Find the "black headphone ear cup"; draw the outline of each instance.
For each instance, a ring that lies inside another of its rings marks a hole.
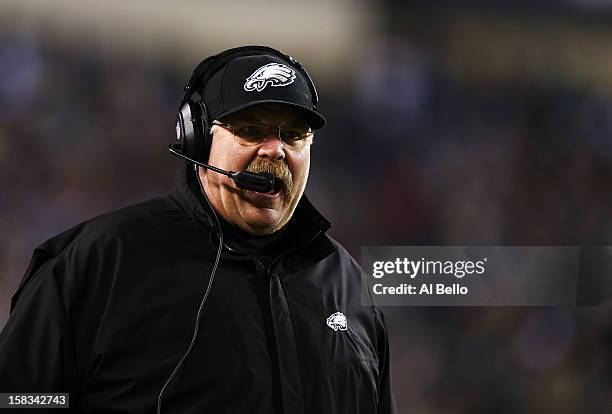
[[[209,158],[212,141],[212,136],[211,131],[212,123],[209,117],[208,111],[203,101],[200,101],[196,104],[199,106],[198,111],[200,116],[199,119],[201,120],[200,129],[202,131],[201,138],[198,143],[198,154],[201,154],[201,160],[205,163],[207,163]]]
[[[184,144],[185,130],[185,125],[183,115],[183,108],[181,105],[181,108],[177,114],[176,121],[176,127],[175,125],[176,133],[176,138],[177,140],[172,146],[174,149],[182,153],[183,153]]]
[[[180,110],[177,115],[177,122],[176,127],[177,137],[180,141],[178,150],[187,157],[207,164],[209,155],[212,138],[210,132],[210,124],[207,109],[202,101],[195,103],[189,100],[183,103]]]
[[[193,158],[196,154],[196,149],[197,121],[195,124],[197,113],[193,112],[194,104],[190,101],[185,101],[181,107],[177,117],[177,134],[180,133],[180,150],[186,157]]]

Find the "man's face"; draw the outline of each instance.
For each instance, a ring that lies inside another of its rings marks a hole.
[[[284,182],[276,193],[264,194],[238,188],[232,179],[223,175],[201,168],[199,174],[206,192],[214,208],[224,219],[248,233],[258,235],[270,234],[282,228],[290,219],[304,190],[308,177],[310,162],[310,146],[312,142],[312,136],[297,141],[281,140],[278,136],[278,128],[271,128],[266,137],[258,140],[245,139],[236,134],[236,129],[216,125],[212,127],[212,143],[208,163],[219,168],[236,172],[246,170],[257,172],[270,172]],[[220,121],[237,127],[252,125],[260,125],[298,131],[305,131],[307,126],[302,116],[296,111],[284,105],[274,104],[262,104],[239,112]]]

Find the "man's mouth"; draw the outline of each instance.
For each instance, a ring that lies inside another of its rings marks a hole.
[[[247,191],[244,198],[250,203],[257,207],[264,208],[270,208],[277,204],[270,204],[278,200],[281,196],[282,191],[275,191],[264,193],[252,191]]]
[[[259,194],[264,194],[266,195],[273,196],[277,195],[286,188],[286,187],[282,179],[269,173],[263,173],[269,176],[273,181],[273,189],[267,192],[262,192]]]
[[[268,207],[269,203],[277,199],[286,193],[284,184],[282,180],[275,176],[275,184],[273,189],[268,192],[260,192],[248,190],[241,190],[243,197],[250,202],[260,207]]]
[[[285,187],[283,182],[280,178],[276,177],[274,177],[274,187],[271,191],[263,193],[261,194],[264,194],[268,196],[274,197],[274,198],[280,194]]]
[[[285,185],[281,178],[275,176],[271,176],[273,177],[274,184],[273,189],[269,192],[266,194],[274,194],[278,193],[283,189],[285,188]]]

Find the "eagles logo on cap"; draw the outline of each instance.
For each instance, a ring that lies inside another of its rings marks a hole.
[[[205,103],[210,119],[221,119],[259,104],[279,104],[288,106],[299,112],[312,129],[316,130],[324,126],[326,120],[317,110],[317,101],[316,90],[308,74],[300,64],[275,49],[264,48],[260,50],[255,46],[235,49],[225,60],[219,61],[218,66],[211,67],[211,72],[202,78],[201,89],[197,92]]]
[[[265,89],[265,87],[269,85],[275,87],[285,86],[293,83],[296,77],[295,71],[286,65],[278,63],[271,63],[260,67],[247,78],[244,87],[245,91],[256,91],[260,92]]]

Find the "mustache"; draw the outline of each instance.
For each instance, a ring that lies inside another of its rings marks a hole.
[[[292,174],[285,160],[271,160],[264,158],[256,158],[250,163],[246,169],[247,172],[262,173],[268,173],[280,180],[282,189],[284,189],[287,196],[291,196],[293,192],[293,179]]]

